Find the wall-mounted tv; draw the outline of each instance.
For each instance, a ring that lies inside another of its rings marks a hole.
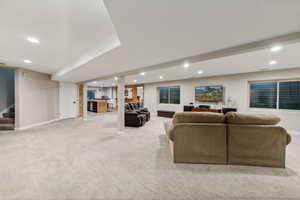
[[[198,102],[223,102],[224,90],[223,86],[221,85],[216,85],[214,86],[199,86],[195,88],[195,101]]]

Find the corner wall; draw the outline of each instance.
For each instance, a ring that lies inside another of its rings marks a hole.
[[[15,94],[16,120],[15,124],[17,129],[22,129],[41,124],[55,120],[59,118],[59,83],[51,80],[50,75],[32,71],[21,69],[16,70],[15,83]]]
[[[278,115],[282,120],[281,125],[290,130],[291,131],[296,131],[300,133],[300,111],[294,110],[287,110],[265,109],[257,109],[249,108],[249,81],[255,81],[289,79],[300,79],[300,68],[295,69],[281,70],[264,72],[244,73],[246,74],[231,75],[214,77],[183,80],[178,81],[162,82],[149,84],[145,84],[145,89],[144,93],[145,97],[145,106],[148,107],[153,114],[156,114],[157,110],[170,110],[178,112],[183,112],[183,105],[187,105],[191,102],[194,102],[195,94],[195,86],[218,85],[223,85],[225,88],[225,101],[229,96],[235,101],[239,112],[247,112],[270,113]],[[181,97],[180,102],[182,103],[178,105],[172,104],[158,104],[158,97],[157,88],[165,86],[180,86]],[[208,104],[207,102],[202,104]]]

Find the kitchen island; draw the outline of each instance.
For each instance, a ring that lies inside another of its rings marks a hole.
[[[108,100],[89,100],[88,103],[88,111],[98,113],[108,112]]]

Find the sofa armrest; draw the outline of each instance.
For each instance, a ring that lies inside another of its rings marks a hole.
[[[138,115],[141,114],[135,111],[127,111],[126,110],[125,115]]]
[[[141,110],[136,110],[137,113],[142,114],[147,114],[148,112]]]
[[[279,167],[285,167],[285,155],[286,147],[290,141],[290,138],[285,129],[279,126],[273,125],[245,125],[229,124],[228,127],[228,163],[231,164],[254,165],[258,166]]]
[[[140,108],[141,111],[145,112],[149,112],[148,108]]]
[[[165,122],[164,121],[164,126],[165,132],[169,139],[173,141],[173,136],[174,128],[175,128],[172,122],[172,120],[170,120]]]
[[[291,135],[287,133],[287,145],[291,143],[292,139],[291,140]]]
[[[126,112],[125,115],[125,119],[129,119],[133,120],[134,119],[138,120],[139,116],[139,113],[135,112],[136,111],[132,111],[130,112]]]

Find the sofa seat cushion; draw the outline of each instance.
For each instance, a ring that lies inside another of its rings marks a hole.
[[[203,112],[179,112],[181,113],[176,113],[173,120],[173,124],[184,123],[224,123],[225,121],[225,116],[221,113]]]
[[[226,121],[227,123],[232,124],[238,124],[257,125],[275,125],[279,123],[280,122],[280,118],[274,115],[270,114],[245,114],[233,112],[230,112],[225,115]]]

